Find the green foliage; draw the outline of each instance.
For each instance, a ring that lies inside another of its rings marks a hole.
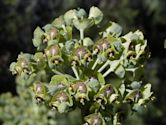
[[[152,0],[145,0],[147,1],[143,1],[144,8],[145,7],[147,10],[147,14],[152,16],[153,20],[152,23],[157,24],[166,24],[165,22],[166,16],[166,12],[165,8],[166,4],[166,1],[162,0],[156,0],[150,1]]]
[[[107,29],[101,32],[96,41],[83,35],[85,31],[92,26],[96,25],[98,26],[102,20],[104,14],[96,7],[92,7],[89,12],[89,16],[83,9],[77,9],[70,10],[63,15],[55,19],[52,24],[48,24],[41,28],[37,27],[34,32],[33,45],[37,48],[37,52],[33,55],[31,54],[21,53],[18,57],[17,62],[12,63],[10,69],[13,74],[17,74],[21,81],[28,80],[30,85],[33,89],[33,98],[36,98],[36,102],[43,106],[48,106],[48,112],[51,108],[61,116],[67,115],[74,110],[78,110],[81,118],[77,124],[92,125],[96,124],[101,125],[121,125],[129,114],[133,111],[137,111],[140,107],[144,106],[152,99],[151,84],[146,84],[141,77],[143,73],[144,64],[149,56],[147,49],[147,42],[144,38],[142,32],[139,31],[131,32],[125,35],[121,35],[122,29],[118,24],[111,22]],[[71,121],[65,123],[68,118],[64,119],[64,123],[59,122],[54,118],[58,125],[66,124],[70,124]],[[78,30],[80,35],[79,39],[75,37],[74,28]],[[43,75],[39,77],[39,73],[44,73]]]

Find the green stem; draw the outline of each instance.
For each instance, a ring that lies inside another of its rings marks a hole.
[[[110,60],[107,60],[103,66],[98,70],[98,72],[102,72],[108,65],[110,62]]]
[[[120,120],[119,113],[116,113],[113,118],[113,125],[122,125],[122,122]]]
[[[113,125],[117,125],[118,121],[118,115],[117,112],[113,118]]]
[[[84,38],[84,30],[82,29],[80,29],[80,40],[83,40]]]
[[[75,66],[72,66],[72,69],[75,75],[77,80],[79,80],[80,79],[77,71]]]
[[[66,32],[67,32],[65,25],[62,25],[63,30]]]
[[[94,70],[97,65],[99,61],[99,58],[97,58],[93,66],[92,65],[92,70]]]
[[[111,67],[103,74],[103,77],[105,77],[113,71]]]
[[[109,62],[110,66],[110,67],[103,75],[103,77],[105,77],[117,68],[120,63],[120,61],[115,60],[115,61],[111,63],[111,61]]]
[[[64,74],[60,72],[55,69],[51,70],[58,75],[64,75]]]

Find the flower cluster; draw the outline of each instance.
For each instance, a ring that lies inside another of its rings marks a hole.
[[[17,62],[12,63],[10,67],[13,74],[15,74],[29,77],[36,74],[41,71],[45,71],[48,76],[49,81],[39,81],[37,80],[32,84],[35,97],[38,103],[42,103],[47,105],[60,113],[67,113],[72,110],[77,108],[81,108],[82,117],[84,117],[84,125],[120,125],[124,115],[132,111],[137,111],[140,107],[144,106],[152,99],[151,84],[145,84],[142,78],[143,74],[144,64],[149,56],[147,47],[147,43],[141,31],[130,32],[125,35],[121,35],[122,29],[117,23],[109,22],[109,26],[104,31],[100,33],[97,39],[93,40],[89,37],[85,37],[84,33],[87,29],[95,25],[99,25],[103,18],[103,13],[96,7],[91,7],[88,15],[84,9],[75,9],[67,11],[65,14],[57,18],[50,24],[45,25],[43,28],[37,27],[34,32],[33,44],[37,48],[37,52],[34,55],[21,53],[18,57]],[[77,38],[75,29],[79,30],[80,38]]]

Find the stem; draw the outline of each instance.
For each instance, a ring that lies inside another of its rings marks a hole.
[[[79,80],[80,79],[77,71],[75,66],[72,66],[72,69],[75,75],[77,80]]]
[[[65,25],[62,25],[63,30],[66,32],[67,32]]]
[[[110,63],[109,61],[110,67],[103,75],[103,77],[105,77],[110,73],[116,69],[120,62],[121,61],[114,60],[116,61],[112,61],[112,64],[110,60]]]
[[[58,75],[64,75],[64,74],[60,72],[55,69],[51,70]]]
[[[103,74],[103,77],[105,77],[110,73],[113,71],[111,67]]]
[[[118,115],[117,112],[113,118],[113,125],[117,125],[118,121]]]
[[[84,30],[82,29],[80,29],[80,40],[83,40],[84,38]]]
[[[124,125],[122,123],[124,122],[122,121],[121,120],[121,119],[119,115],[119,113],[116,113],[113,118],[113,125]]]
[[[102,72],[108,65],[110,62],[110,60],[107,60],[103,66],[98,70],[98,72]]]
[[[99,59],[98,57],[92,67],[92,70],[94,70],[97,65],[99,61]]]

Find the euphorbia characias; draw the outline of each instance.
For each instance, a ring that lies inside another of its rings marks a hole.
[[[29,79],[32,75],[36,75],[38,72],[45,71],[48,79],[47,81],[39,81],[37,80],[32,83],[32,90],[34,93],[34,98],[36,98],[36,102],[41,103],[48,106],[48,110],[52,109],[61,114],[67,114],[76,109],[81,111],[82,120],[79,124],[88,125],[119,125],[123,124],[125,119],[131,112],[136,111],[141,107],[145,107],[148,102],[152,99],[151,84],[142,80],[144,66],[146,61],[149,57],[147,46],[147,42],[144,37],[141,31],[130,32],[125,35],[121,35],[122,31],[121,26],[114,22],[108,22],[109,26],[103,31],[99,33],[97,39],[90,38],[89,36],[85,36],[85,32],[93,26],[99,26],[103,18],[103,14],[99,8],[92,6],[89,11],[88,15],[84,9],[75,9],[67,11],[65,14],[58,17],[51,23],[44,26],[43,28],[37,27],[34,32],[33,44],[36,48],[36,54],[21,53],[18,57],[17,62],[13,62],[10,67],[11,72],[20,76],[25,79]],[[77,37],[76,28],[79,32],[80,37]]]

